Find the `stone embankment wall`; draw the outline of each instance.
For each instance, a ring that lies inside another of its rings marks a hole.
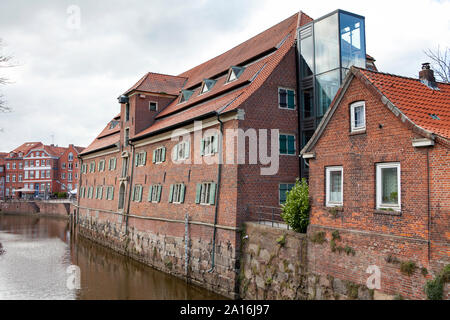
[[[212,248],[212,243],[210,236],[212,227],[188,224],[188,244],[186,249],[186,241],[184,236],[185,225],[181,223],[140,219],[138,224],[135,218],[129,217],[128,225],[123,216],[116,213],[80,208],[78,218],[77,216],[79,234],[102,245],[159,270],[183,279],[229,298],[237,298],[237,286],[238,280],[236,250],[228,242],[216,241],[215,268],[211,273],[212,258],[211,254]],[[221,233],[236,231],[218,230],[217,240],[227,238]],[[204,235],[199,237],[192,237],[197,234]]]
[[[311,261],[308,256],[308,252],[315,243],[305,235],[292,231],[270,227],[253,223],[246,223],[242,242],[241,271],[239,279],[239,288],[241,299],[279,299],[302,300],[340,300],[357,299],[361,300],[386,299],[393,299],[393,295],[387,295],[375,290],[370,290],[364,285],[349,280],[336,278],[331,275],[326,275],[312,272]]]
[[[68,218],[69,213],[71,204],[69,203],[56,202],[30,201],[22,202],[0,202],[0,213],[15,214],[38,214],[44,216],[53,216],[57,217]]]

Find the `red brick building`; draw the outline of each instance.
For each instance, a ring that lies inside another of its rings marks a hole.
[[[44,145],[39,142],[27,142],[6,155],[5,161],[5,181],[4,194],[2,193],[0,197],[4,198],[23,197],[27,194],[44,196],[59,192],[67,192],[77,188],[77,181],[79,173],[79,168],[77,156],[84,148],[71,146],[67,148],[50,145]]]
[[[430,67],[425,64],[420,74],[420,79],[413,79],[356,68],[352,69],[312,138],[301,153],[308,162],[310,175],[310,195],[312,199],[311,223],[308,232],[311,237],[321,233],[329,240],[324,244],[310,244],[308,249],[309,271],[366,285],[369,266],[376,266],[380,272],[381,279],[379,292],[416,299],[425,299],[424,288],[426,281],[437,275],[450,260],[450,84],[436,83]],[[414,266],[410,275],[400,270],[408,266]]]

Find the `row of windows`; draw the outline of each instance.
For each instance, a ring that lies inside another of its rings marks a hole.
[[[400,163],[381,163],[376,165],[376,205],[378,210],[390,210],[401,211],[401,170]],[[325,180],[326,186],[326,207],[334,207],[343,206],[344,202],[343,184],[344,180],[344,171],[342,166],[338,166],[334,167],[327,167]]]
[[[207,205],[215,205],[216,185],[214,182],[205,182],[203,183],[198,183],[196,187],[196,194],[195,203]],[[80,198],[97,199],[103,199],[103,189],[106,188],[105,200],[114,200],[114,186],[99,186],[95,187],[95,196],[94,194],[94,186],[80,188]],[[185,199],[186,187],[182,182],[177,184],[171,184],[169,190],[168,202],[170,203],[179,204],[184,203]],[[161,201],[161,197],[163,186],[160,184],[150,185],[148,190],[147,201],[149,202],[158,203]],[[132,196],[131,200],[135,202],[142,202],[143,190],[143,185],[134,185],[132,192]]]
[[[108,164],[108,170],[113,172],[116,168],[117,164],[117,158],[113,157],[115,158],[110,158]],[[105,166],[106,160],[99,160],[97,169],[100,173],[101,172],[105,171]],[[89,171],[90,173],[94,173],[96,169],[96,165],[95,161],[93,161],[89,163]],[[83,164],[81,169],[82,173],[87,173],[88,164]]]
[[[196,187],[196,195],[195,202],[196,204],[211,205],[215,205],[216,188],[216,184],[213,182],[205,182],[203,183],[198,183]],[[178,184],[171,184],[169,190],[168,202],[170,203],[179,204],[184,203],[185,199],[186,187],[182,182]],[[156,203],[160,202],[162,190],[163,186],[159,184],[157,185],[150,185],[148,194],[147,201]],[[132,197],[132,201],[139,202],[143,201],[142,200],[143,189],[142,185],[135,185],[133,190]]]
[[[108,200],[114,200],[114,186],[99,186],[95,187],[95,196],[94,193],[94,187],[90,186],[91,187],[81,187],[80,190],[80,197],[82,198],[86,198],[93,199],[91,198],[99,199],[99,200],[103,199],[103,190],[105,187],[105,199]]]

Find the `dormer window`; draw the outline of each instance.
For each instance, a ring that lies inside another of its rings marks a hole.
[[[206,79],[203,82],[203,84],[201,90],[201,94],[205,93],[211,90],[215,84],[216,82],[216,80]]]
[[[228,77],[227,82],[231,82],[237,80],[242,74],[245,69],[244,67],[239,67],[233,66],[232,68],[231,66]]]
[[[190,97],[191,97],[194,92],[195,91],[189,90],[182,90],[181,93],[180,102],[178,103],[182,103],[188,101]]]

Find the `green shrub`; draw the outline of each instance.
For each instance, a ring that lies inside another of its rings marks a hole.
[[[319,244],[323,244],[326,240],[326,236],[325,232],[317,232],[311,237],[311,241],[314,243]]]
[[[416,264],[412,261],[409,261],[405,262],[401,262],[400,269],[401,272],[409,276],[411,276],[415,271],[417,267]]]
[[[443,287],[444,283],[442,277],[443,276],[438,276],[433,280],[431,280],[427,281],[425,288],[425,292],[429,300],[442,300],[443,296]]]
[[[282,207],[282,213],[281,215],[283,219],[291,228],[297,232],[302,233],[306,233],[309,222],[309,213],[310,209],[309,198],[309,188],[305,178],[301,182],[297,179],[295,186],[293,188],[287,195],[286,203]]]

